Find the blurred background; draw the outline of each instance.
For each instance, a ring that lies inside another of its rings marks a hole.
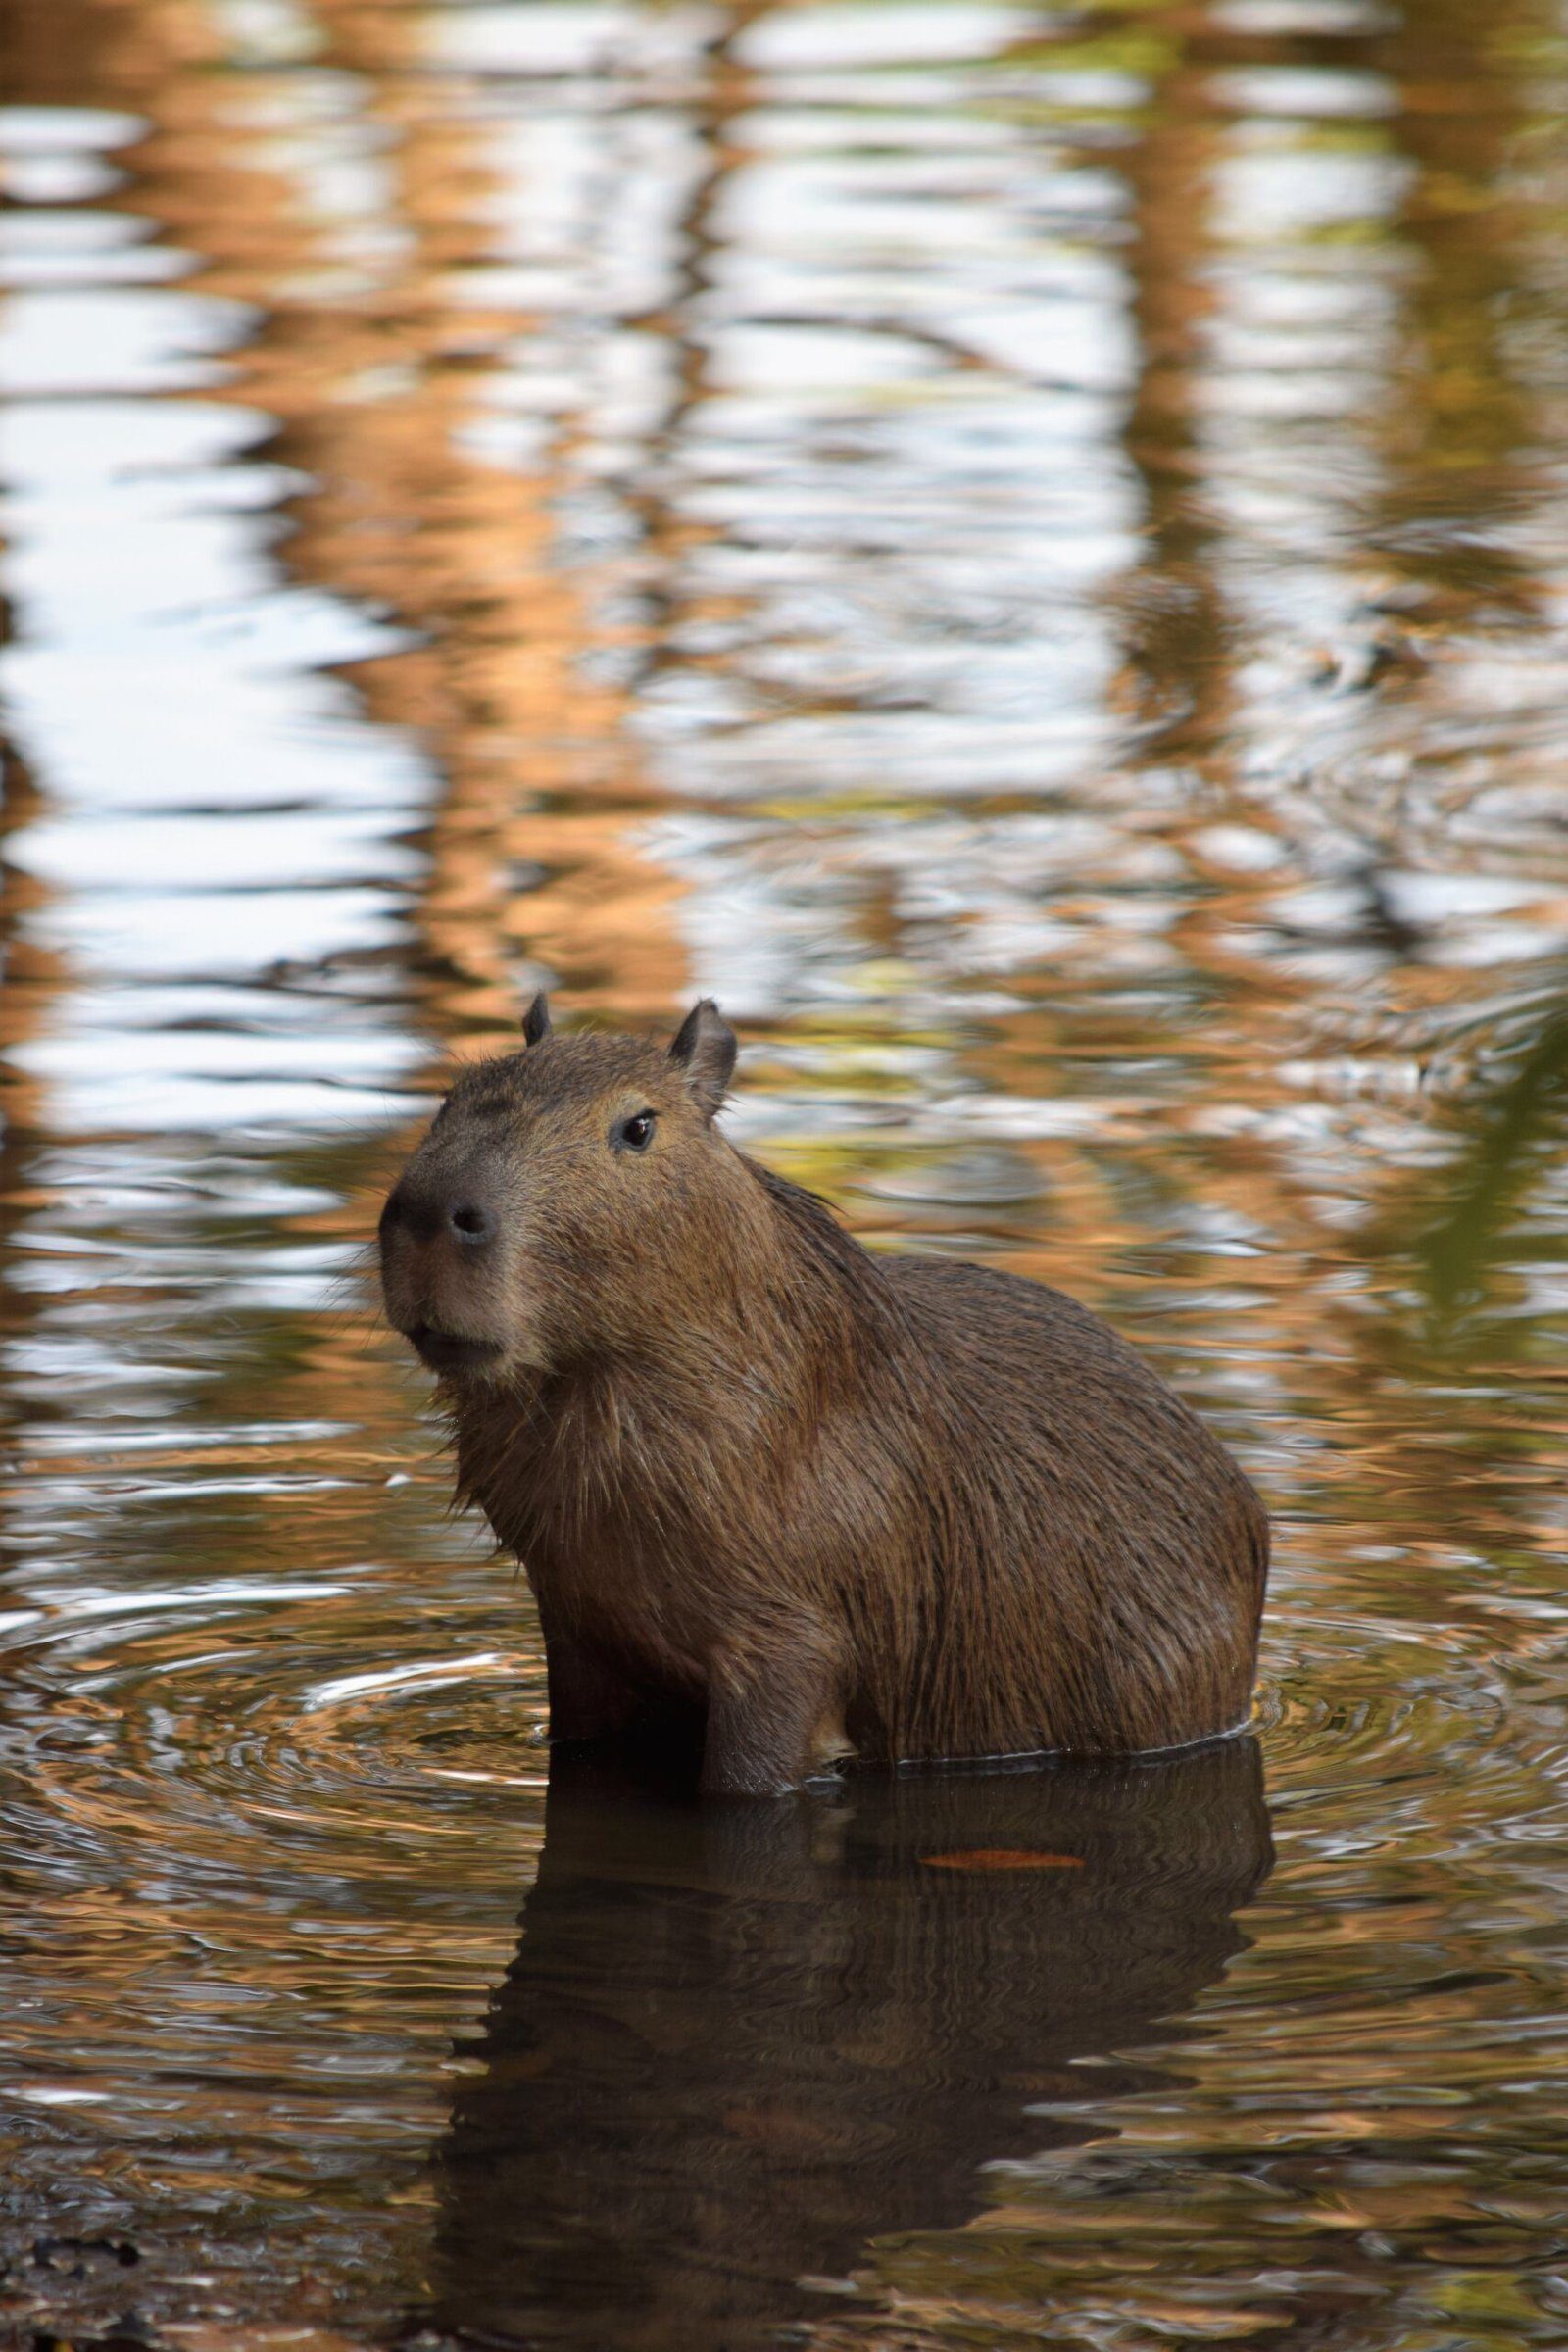
[[[609,5],[572,0],[9,0],[0,23],[0,445],[7,730],[0,879],[0,1433],[6,1504],[0,1610],[0,2322],[40,2347],[123,2324],[199,2352],[379,2341],[427,2298],[439,2145],[543,1838],[542,1659],[524,1587],[446,1506],[439,1434],[357,1270],[385,1176],[458,1056],[511,1045],[526,993],[549,984],[561,1019],[664,1024],[712,992],[744,1036],[735,1139],[830,1198],[870,1245],[970,1252],[1074,1289],[1136,1339],[1232,1442],[1276,1511],[1278,1555],[1258,1714],[1278,1859],[1226,1966],[1167,2028],[1171,2065],[1103,2085],[1096,2146],[975,2176],[967,2226],[865,2243],[833,2344],[1494,2348],[1568,2335],[1565,1269],[1568,1064],[1568,26],[1553,0],[1254,0]]]

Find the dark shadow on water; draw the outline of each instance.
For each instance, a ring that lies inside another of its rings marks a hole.
[[[1181,2017],[1247,1940],[1233,1916],[1257,1890],[1272,1861],[1258,1752],[1249,1739],[1158,1763],[853,1781],[838,1800],[703,1807],[559,1758],[552,1774],[543,1863],[524,1909],[519,1952],[490,2007],[478,2072],[463,2083],[437,2163],[439,2202],[432,2309],[420,2316],[448,2335],[491,2344],[725,2352],[790,2340],[792,2324],[845,2314],[844,2301],[799,2280],[844,2277],[879,2235],[961,2227],[988,2202],[983,2166],[1103,2135],[1103,2099],[1169,2079],[1126,2052],[1181,2036]],[[1086,2077],[1072,2061],[1116,2058]]]

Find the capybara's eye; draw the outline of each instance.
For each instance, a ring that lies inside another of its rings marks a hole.
[[[613,1148],[641,1152],[647,1149],[652,1140],[656,1122],[656,1114],[651,1110],[645,1110],[616,1122],[612,1131],[611,1141]]]

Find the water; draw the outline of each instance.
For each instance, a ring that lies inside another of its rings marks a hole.
[[[1239,0],[1073,12],[942,0],[763,9],[276,0],[15,0],[0,35],[8,754],[0,877],[5,1556],[0,1601],[0,2326],[24,2344],[132,2334],[200,2352],[342,2352],[415,2329],[583,2347],[1297,2346],[1361,2352],[1491,2352],[1568,2336],[1565,1628],[1563,1006],[1568,998],[1562,28],[1544,0]],[[1064,1284],[1113,1315],[1219,1424],[1268,1494],[1279,1544],[1253,1751],[1157,1774],[918,1781],[727,1828],[623,1788],[545,1780],[543,1662],[524,1588],[446,1507],[437,1430],[356,1273],[379,1187],[454,1054],[494,1049],[542,981],[565,1015],[664,1022],[711,989],[744,1031],[737,1136],[833,1200],[872,1244],[968,1251]],[[1024,1853],[1060,1866],[938,1868],[941,1857]]]

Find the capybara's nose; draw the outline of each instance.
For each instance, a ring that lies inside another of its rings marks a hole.
[[[495,1212],[474,1198],[470,1190],[462,1186],[451,1192],[428,1189],[405,1177],[392,1191],[383,1209],[381,1223],[383,1235],[400,1226],[417,1242],[426,1243],[443,1236],[466,1250],[482,1246],[494,1238],[497,1228]]]

